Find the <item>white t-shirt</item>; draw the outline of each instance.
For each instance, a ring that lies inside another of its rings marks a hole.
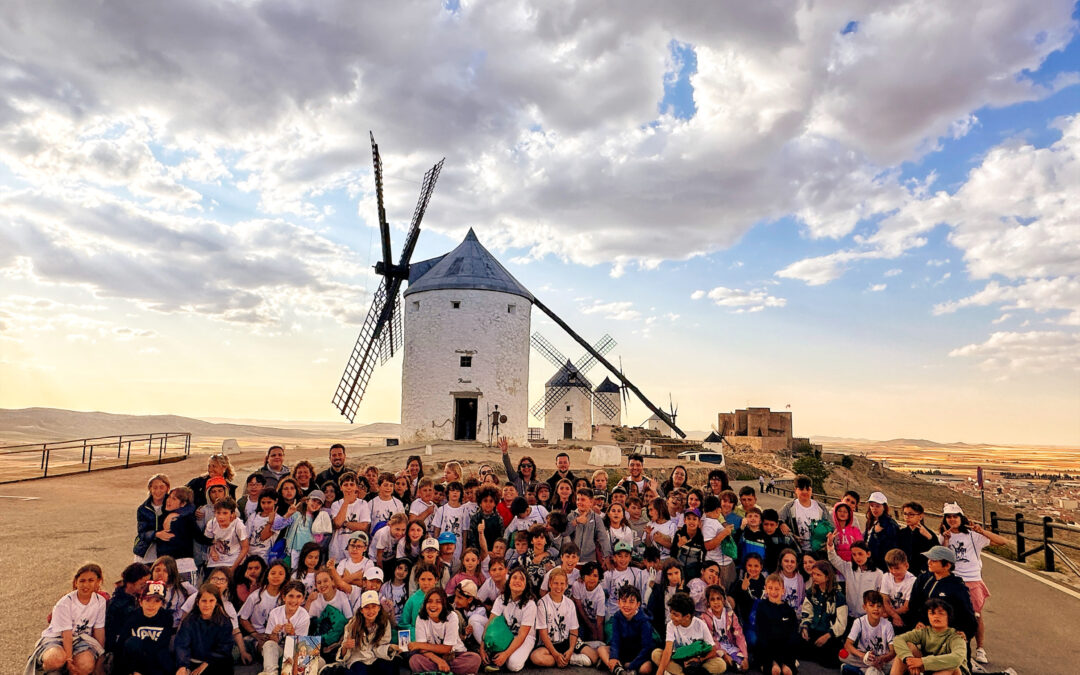
[[[383,560],[391,560],[396,557],[398,548],[399,541],[394,540],[391,534],[391,529],[388,525],[379,529],[372,538],[369,547],[368,556],[377,564],[384,561],[377,560],[378,549],[383,549]]]
[[[789,578],[786,575],[780,574],[784,584],[784,601],[788,603],[797,613],[801,612],[802,599],[799,593],[799,578],[798,574]]]
[[[384,502],[377,494],[369,503],[370,509],[370,520],[372,527],[381,522],[386,522],[393,514],[400,513],[405,513],[405,509],[402,503],[398,498],[394,497]]]
[[[535,627],[537,608],[535,601],[529,600],[523,607],[517,602],[506,603],[501,595],[493,604],[491,616],[503,616],[511,632],[515,634],[524,626]]]
[[[493,580],[489,576],[480,587],[477,594],[477,599],[482,603],[493,602],[501,595],[502,591],[498,588]]]
[[[571,596],[582,603],[582,607],[586,616],[591,619],[607,617],[606,604],[606,598],[602,584],[598,584],[593,590],[588,590],[583,582],[579,580],[571,583]]]
[[[223,605],[224,610],[231,623],[233,631],[239,631],[238,615],[231,602],[225,601]],[[197,593],[189,596],[182,605],[180,610],[185,616],[194,610],[198,595]]]
[[[307,636],[310,622],[310,616],[303,606],[299,607],[291,618],[286,618],[286,609],[283,604],[274,608],[269,614],[266,627],[267,631],[272,631],[274,627],[287,623],[290,623],[293,627],[295,635],[302,636]]]
[[[393,619],[394,623],[399,623],[402,611],[408,597],[407,584],[396,585],[388,581],[383,583],[379,592],[380,600],[390,602],[392,609]],[[356,602],[352,603],[355,609]]]
[[[565,595],[557,604],[549,593],[539,601],[537,608],[535,630],[546,629],[552,642],[558,643],[568,639],[571,631],[577,630],[579,627],[575,605],[571,599]]]
[[[346,619],[352,618],[355,612],[353,610],[349,595],[338,589],[334,589],[335,593],[332,599],[327,601],[325,597],[320,593],[317,598],[313,601],[308,613],[313,618],[319,617],[327,606],[332,606],[342,612]],[[354,593],[360,589],[354,588]]]
[[[104,628],[105,620],[106,600],[96,592],[92,594],[88,603],[84,605],[78,599],[78,591],[72,591],[60,599],[54,606],[50,625],[42,632],[41,637],[60,637],[64,631],[72,631],[73,639],[80,636],[92,636],[93,629]]]
[[[708,517],[702,518],[702,531],[703,541],[707,543],[717,536],[724,530],[726,523],[714,518]],[[713,549],[706,551],[706,559],[717,562],[721,566],[732,564],[733,560],[722,553],[723,544],[722,543]]]
[[[703,641],[710,645],[715,646],[715,641],[711,631],[702,619],[693,617],[689,626],[679,626],[668,620],[666,631],[666,640],[673,643],[673,648],[678,649],[699,640]]]
[[[810,507],[804,507],[796,500],[793,505],[793,513],[796,524],[796,531],[792,533],[800,545],[803,550],[811,550],[811,540],[810,523],[816,520],[820,520],[823,516],[821,509],[816,502],[812,502]]]
[[[432,536],[436,538],[443,532],[453,532],[457,538],[455,556],[460,558],[464,545],[464,536],[469,527],[469,521],[470,507],[466,504],[453,507],[446,503],[436,509],[429,526]]]
[[[329,547],[329,557],[336,560],[347,558],[347,549],[348,539],[354,532],[343,525],[335,529]],[[348,505],[345,522],[354,522],[358,523],[371,522],[369,503],[362,499],[357,499]],[[330,509],[331,520],[337,516],[344,505],[344,498],[334,502]]]
[[[625,585],[635,585],[644,599],[647,586],[647,576],[644,570],[629,567],[625,570],[621,571],[615,569],[605,572],[601,585],[607,598],[605,616],[613,616],[618,610],[618,590]]]
[[[278,606],[281,599],[280,592],[277,596],[271,595],[264,589],[259,589],[249,595],[242,606],[239,614],[240,618],[250,622],[253,626],[256,632],[265,633],[268,617],[271,611]]]
[[[575,568],[568,573],[567,576],[568,586],[565,593],[570,593],[570,586],[576,581],[580,579],[580,572]],[[551,574],[555,569],[561,569],[561,564],[559,567],[553,568],[546,573],[541,584],[541,590],[545,591],[549,591],[549,582]]]
[[[460,638],[458,616],[456,612],[449,612],[445,621],[437,622],[427,619],[416,618],[415,627],[416,631],[414,641],[438,645],[445,645],[452,646],[454,653],[465,652],[465,647]]]
[[[614,551],[615,544],[620,542],[625,543],[630,546],[633,551],[636,548],[637,542],[636,532],[625,523],[622,527],[616,528],[608,528],[612,551]]]
[[[886,571],[882,573],[878,591],[889,599],[894,609],[899,608],[910,599],[913,586],[915,582],[915,576],[910,572],[906,572],[904,579],[900,582],[896,581],[891,573]]]
[[[894,629],[890,621],[883,617],[879,619],[877,626],[871,626],[868,617],[864,615],[857,618],[853,624],[848,637],[860,651],[868,651],[878,655],[887,653],[895,636]]]
[[[339,575],[352,574],[359,572],[363,573],[375,566],[369,558],[365,557],[361,558],[360,562],[354,562],[350,557],[348,557],[337,564],[336,569]]]
[[[965,533],[957,533],[951,534],[946,546],[952,550],[956,557],[954,572],[966,582],[981,581],[981,550],[990,544],[990,540],[982,534],[972,531]]]
[[[258,510],[258,505],[259,499],[257,495],[254,500],[250,499],[246,502],[242,517],[246,523],[250,524],[250,519]]]
[[[431,502],[425,502],[417,497],[411,504],[409,511],[409,515],[419,515],[423,513],[435,503]],[[429,531],[434,517],[434,511],[421,521],[423,524],[425,529]]]
[[[247,525],[250,534],[249,539],[249,555],[256,555],[269,562],[269,552],[278,538],[281,529],[284,529],[289,521],[274,513],[274,523],[271,527],[271,536],[265,540],[260,539],[262,530],[269,519],[260,513],[250,515]]]
[[[240,553],[241,543],[249,537],[249,533],[247,527],[242,520],[236,518],[223,529],[214,517],[207,522],[204,533],[206,537],[214,538],[213,549],[218,553],[218,560],[214,560],[208,556],[206,563],[207,568],[224,567],[231,567],[236,563]]]
[[[651,527],[653,535],[660,534],[669,537],[674,541],[677,526],[674,520],[669,519],[662,524],[651,521],[647,524]],[[660,552],[662,558],[670,557],[670,548],[662,545],[654,540],[654,545]]]

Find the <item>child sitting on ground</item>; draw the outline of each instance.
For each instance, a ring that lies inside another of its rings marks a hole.
[[[920,673],[933,673],[937,675],[971,675],[967,663],[967,637],[950,626],[953,610],[947,602],[934,598],[925,603],[929,625],[920,627],[895,637],[892,643],[896,655],[890,675],[916,675]]]
[[[723,673],[726,669],[726,664],[718,655],[714,638],[708,625],[701,619],[694,616],[694,603],[688,594],[679,592],[673,595],[668,603],[669,611],[669,620],[666,627],[666,642],[663,649],[654,649],[651,656],[653,663],[657,664],[657,672],[661,675],[669,672],[675,675],[682,675],[685,668],[692,665],[703,668],[713,674]]]
[[[106,601],[98,592],[103,578],[102,568],[94,563],[86,563],[77,570],[72,582],[72,591],[61,598],[54,606],[49,624],[43,632],[30,659],[36,670],[45,672],[58,671],[67,668],[69,675],[89,675],[95,670],[99,657],[104,653]]]
[[[641,609],[641,593],[636,586],[628,584],[618,588],[617,611],[612,618],[612,634],[609,643],[598,649],[599,660],[615,675],[626,675],[626,671],[634,671],[646,675],[653,672],[655,668],[650,659],[654,649],[653,631],[648,615]]]
[[[879,675],[889,669],[889,664],[896,655],[891,644],[895,636],[891,622],[884,619],[884,600],[882,594],[876,591],[869,590],[864,593],[863,601],[865,614],[855,620],[846,639],[844,649],[848,652],[841,669],[842,675]]]

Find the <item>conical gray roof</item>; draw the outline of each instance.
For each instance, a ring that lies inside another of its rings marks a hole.
[[[716,431],[712,431],[702,442],[709,443],[718,443],[723,441],[723,437],[719,435]]]
[[[418,292],[443,289],[474,289],[494,291],[517,295],[532,301],[533,295],[505,269],[497,260],[479,241],[471,227],[464,240],[457,248],[441,257],[412,264],[410,268],[409,286],[403,295],[407,296]]]
[[[591,385],[586,378],[582,375],[574,368],[572,363],[568,360],[545,384],[546,388],[558,387],[562,386],[569,387],[578,387],[591,388]]]
[[[619,393],[620,390],[619,386],[614,383],[607,377],[606,377],[595,390],[595,393]]]

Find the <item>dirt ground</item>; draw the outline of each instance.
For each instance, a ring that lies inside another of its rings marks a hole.
[[[160,469],[177,486],[204,472],[206,454],[220,447],[220,439],[202,439],[193,445],[193,457],[178,463],[80,474],[0,485],[0,646],[0,653],[17,656],[0,660],[0,675],[22,672],[24,660],[46,624],[44,619],[57,599],[71,590],[71,575],[82,562],[92,559],[103,566],[106,576],[104,587],[109,588],[132,558],[136,507],[146,498],[146,480]],[[486,462],[502,474],[499,450],[468,443],[435,445],[431,457],[423,456],[429,475],[441,476],[442,463],[452,460],[461,462],[468,474]],[[373,464],[392,470],[402,469],[409,454],[425,455],[423,447],[349,447],[349,466]],[[239,440],[244,452],[231,456],[240,485],[247,474],[262,465],[267,442]],[[309,458],[319,471],[328,464],[327,455],[331,439],[300,445],[285,442],[287,463]],[[522,454],[530,454],[538,464],[540,476],[550,475],[558,449],[510,449],[514,464]],[[588,451],[567,448],[573,471],[587,469]],[[674,460],[647,460],[648,474],[663,477]]]

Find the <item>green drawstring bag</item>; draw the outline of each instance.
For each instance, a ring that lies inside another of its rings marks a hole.
[[[712,650],[712,646],[703,640],[696,640],[688,644],[680,647],[673,650],[671,658],[676,661],[681,661],[707,654]]]
[[[488,626],[485,631],[483,636],[484,646],[488,654],[495,654],[503,652],[510,646],[514,639],[514,635],[507,624],[503,616],[501,615],[496,617]]]
[[[738,548],[733,536],[726,536],[721,543],[721,551],[724,555],[733,560],[738,560]]]

